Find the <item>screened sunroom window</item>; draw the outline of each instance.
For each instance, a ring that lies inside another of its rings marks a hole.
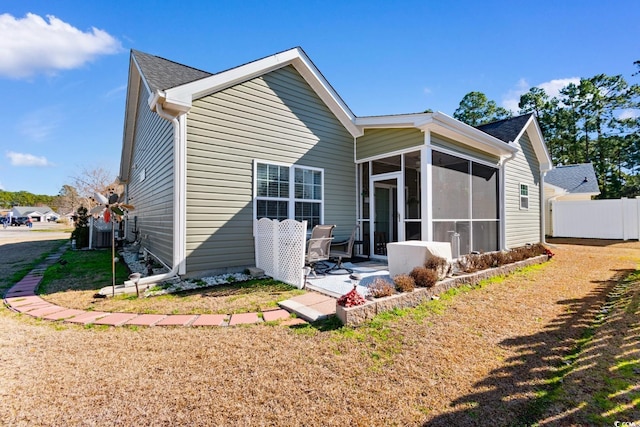
[[[433,235],[435,241],[454,242],[459,246],[460,254],[465,254],[474,251],[485,252],[498,250],[499,246],[499,170],[494,167],[446,153],[439,152],[434,150],[432,154],[433,198]]]
[[[256,202],[255,219],[266,218],[281,220],[292,218],[298,221],[306,220],[309,228],[322,223],[323,191],[323,170],[299,166],[290,166],[273,164],[257,161],[256,166],[255,192]]]

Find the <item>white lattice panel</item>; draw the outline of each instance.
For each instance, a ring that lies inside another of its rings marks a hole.
[[[276,230],[274,221],[266,218],[263,218],[257,221],[256,228],[255,244],[256,250],[256,266],[261,269],[264,270],[266,275],[273,277],[275,273],[274,266],[274,235]]]
[[[263,218],[257,221],[256,226],[255,246],[256,250],[256,265],[273,278],[300,288],[304,285],[303,273],[306,237],[306,221],[300,222],[293,220],[287,220],[280,222]]]

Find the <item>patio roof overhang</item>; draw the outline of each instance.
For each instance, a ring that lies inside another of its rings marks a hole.
[[[425,131],[429,131],[443,136],[464,144],[470,147],[502,158],[511,156],[516,153],[518,149],[484,132],[463,123],[440,112],[426,113],[382,116],[360,117],[355,119],[355,123],[361,130],[377,128],[415,128]]]

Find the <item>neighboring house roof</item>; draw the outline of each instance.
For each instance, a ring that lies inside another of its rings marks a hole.
[[[14,216],[30,216],[34,214],[37,216],[39,215],[42,216],[54,214],[57,215],[50,207],[46,206],[32,207],[34,206],[15,206],[12,210]]]
[[[519,140],[524,133],[528,132],[533,148],[540,163],[540,168],[543,172],[552,169],[552,162],[543,137],[540,127],[534,114],[531,113],[523,115],[501,120],[476,127],[478,129],[508,144]]]
[[[586,163],[584,164],[578,164],[558,166],[547,172],[545,176],[545,183],[564,189],[570,194],[590,194],[595,195],[600,194],[598,183],[592,163]]]

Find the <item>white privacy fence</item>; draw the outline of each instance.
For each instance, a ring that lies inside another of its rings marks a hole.
[[[298,222],[294,220],[279,221],[263,218],[256,221],[255,231],[255,250],[256,266],[264,271],[268,276],[301,289],[304,285],[304,274],[306,234],[307,221]]]
[[[627,198],[611,200],[563,201],[552,201],[551,207],[552,225],[552,236],[557,237],[567,237],[613,239],[620,239],[627,240],[640,238],[640,198],[628,199]]]

